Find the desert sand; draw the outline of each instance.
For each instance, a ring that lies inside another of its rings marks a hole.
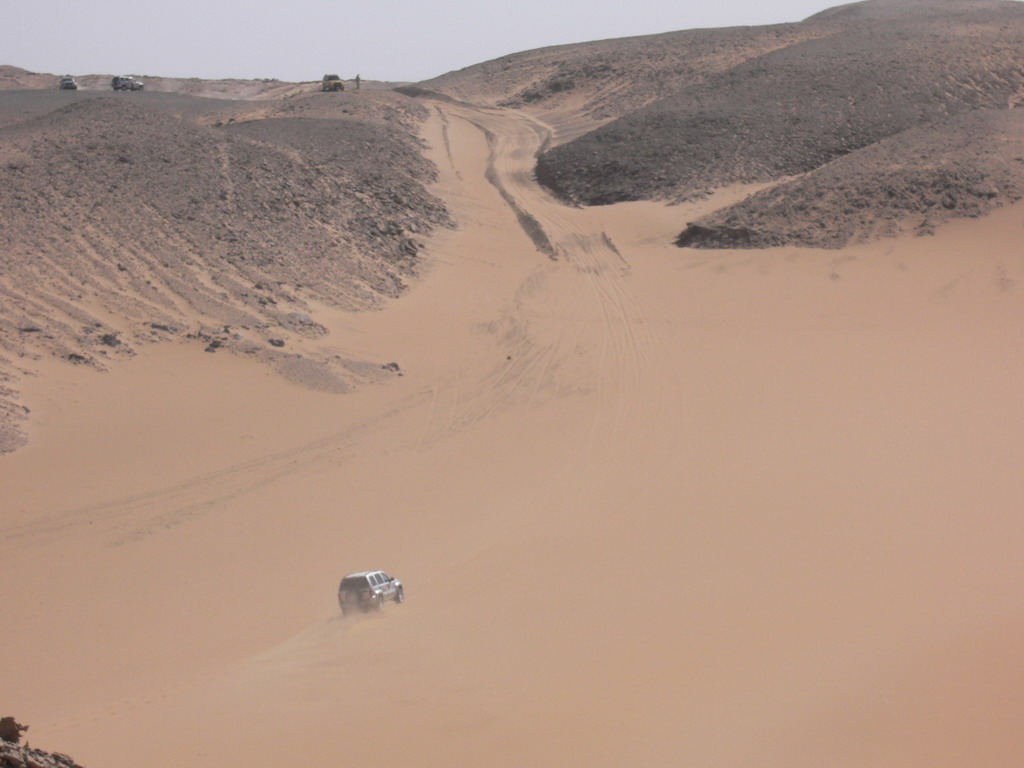
[[[942,226],[933,237],[894,239],[836,250],[693,251],[671,245],[680,225],[743,195],[741,188],[680,206],[636,202],[583,210],[560,205],[530,180],[533,159],[547,128],[525,112],[437,103],[424,130],[441,177],[434,187],[460,225],[433,235],[424,254],[431,268],[407,295],[372,313],[317,312],[339,353],[401,366],[402,375],[341,396],[299,388],[250,360],[171,343],[151,346],[106,373],[58,364],[24,384],[23,401],[32,408],[28,447],[0,458],[3,517],[3,707],[29,726],[28,740],[93,768],[311,765],[430,766],[1017,768],[1024,750],[1022,559],[1024,325],[1021,205]],[[345,572],[382,567],[404,582],[408,602],[364,617],[342,619],[334,598]]]

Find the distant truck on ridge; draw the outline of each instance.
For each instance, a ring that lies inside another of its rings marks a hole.
[[[144,83],[131,76],[114,76],[111,81],[112,90],[128,91],[144,90]]]
[[[345,90],[344,81],[336,74],[325,74],[322,79],[322,91],[341,91]]]

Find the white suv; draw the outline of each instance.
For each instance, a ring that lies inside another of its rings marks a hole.
[[[338,594],[339,604],[344,615],[358,609],[363,611],[380,610],[386,601],[391,600],[397,603],[404,603],[404,592],[402,584],[386,573],[378,570],[353,573],[344,577],[340,584]]]

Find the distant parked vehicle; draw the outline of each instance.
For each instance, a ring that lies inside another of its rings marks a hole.
[[[144,90],[144,83],[132,76],[114,76],[111,81],[112,90],[129,91]]]
[[[322,91],[342,91],[345,89],[344,82],[337,74],[325,74],[322,79]]]
[[[386,601],[391,600],[398,604],[404,602],[404,591],[401,583],[382,571],[365,571],[350,574],[344,577],[339,585],[338,600],[344,616],[357,609],[364,611],[380,610]]]
[[[76,81],[73,77],[69,76],[65,76],[60,79],[59,85],[59,89],[64,90],[78,90],[78,85]]]

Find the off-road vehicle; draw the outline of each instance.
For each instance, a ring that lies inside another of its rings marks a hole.
[[[144,83],[132,76],[113,76],[111,84],[113,90],[127,91],[144,90]]]
[[[357,609],[363,611],[380,610],[386,601],[391,600],[397,603],[404,603],[404,592],[402,584],[384,572],[379,570],[353,573],[345,576],[340,583],[338,594],[339,604],[344,616]]]
[[[325,74],[322,79],[322,91],[342,91],[345,89],[344,82],[337,74]]]
[[[78,85],[74,77],[66,76],[60,79],[59,84],[59,89],[64,90],[78,90]]]

